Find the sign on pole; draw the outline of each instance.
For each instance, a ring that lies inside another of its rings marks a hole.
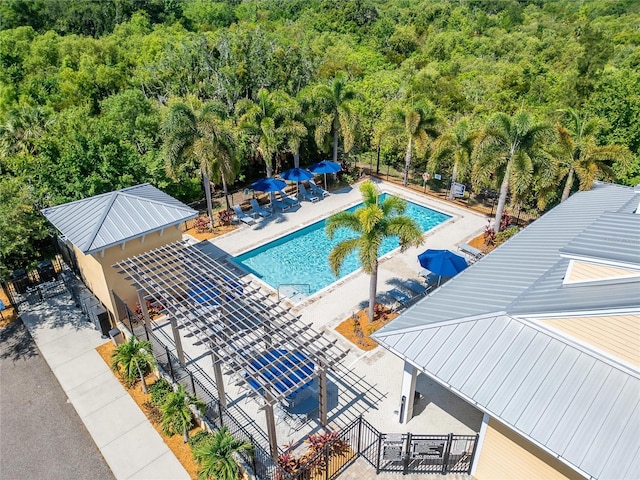
[[[460,183],[454,182],[452,185],[453,196],[457,198],[459,198],[464,197],[465,187],[466,189],[465,185]]]

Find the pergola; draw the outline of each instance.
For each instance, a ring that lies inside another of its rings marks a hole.
[[[223,261],[215,260],[184,240],[130,258],[115,265],[136,288],[145,323],[151,327],[146,305],[147,299],[160,304],[170,321],[179,361],[184,365],[184,355],[178,328],[184,328],[209,348],[213,363],[214,375],[220,401],[226,406],[222,367],[249,391],[249,395],[262,402],[266,415],[267,429],[272,455],[276,458],[278,454],[275,424],[274,407],[309,386],[314,379],[318,378],[318,399],[320,423],[327,426],[327,369],[337,364],[348,352],[336,347],[336,341],[330,341],[307,325],[249,282],[244,281],[237,271]]]

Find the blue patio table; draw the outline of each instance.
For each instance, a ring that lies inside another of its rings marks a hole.
[[[282,393],[299,384],[301,380],[308,378],[314,371],[314,364],[302,352],[296,352],[290,355],[288,351],[283,349],[274,349],[264,353],[250,363],[255,369],[260,371],[262,376],[267,380],[273,383],[278,392]],[[262,386],[258,379],[250,378],[249,374],[245,374],[249,384],[257,391],[263,394]],[[287,396],[287,400],[291,400],[299,393],[312,385],[312,380],[309,380],[293,392]]]

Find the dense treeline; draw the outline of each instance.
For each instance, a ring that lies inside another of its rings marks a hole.
[[[200,171],[222,188],[324,158],[371,154],[405,172],[405,181],[424,169],[505,193],[503,200],[541,211],[599,177],[630,185],[640,182],[640,29],[640,6],[636,1],[396,0],[235,0],[215,2],[196,0],[7,0],[0,5],[0,276],[33,257],[46,226],[37,209],[147,181],[187,202],[201,196]]]

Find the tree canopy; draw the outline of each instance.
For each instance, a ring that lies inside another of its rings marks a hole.
[[[222,107],[241,158],[240,171],[220,164],[212,169],[213,181],[251,180],[265,174],[265,154],[277,169],[347,154],[405,158],[410,169],[421,170],[437,148],[439,165],[452,174],[454,149],[461,177],[480,187],[495,186],[489,175],[483,185],[471,166],[459,162],[466,154],[454,126],[463,118],[469,123],[468,141],[500,111],[510,118],[525,110],[541,123],[559,125],[570,108],[581,118],[598,120],[600,127],[590,138],[591,149],[616,145],[628,152],[585,178],[605,178],[628,185],[640,182],[640,32],[640,3],[629,0],[542,1],[538,0],[465,1],[441,0],[293,0],[211,1],[119,0],[5,0],[0,6],[0,191],[10,191],[17,180],[29,188],[18,196],[38,209],[147,181],[186,202],[201,198],[198,169],[186,169],[177,175],[167,171],[162,129],[173,105],[184,104],[196,109],[211,102]],[[394,120],[389,108],[408,115],[420,105],[429,105],[429,115],[441,120],[438,135],[449,136],[440,141],[410,134],[426,147],[408,152],[406,133],[389,139],[379,133],[392,130]],[[531,194],[559,201],[564,183],[548,196],[548,183],[533,170]],[[16,224],[4,217],[0,225]]]

